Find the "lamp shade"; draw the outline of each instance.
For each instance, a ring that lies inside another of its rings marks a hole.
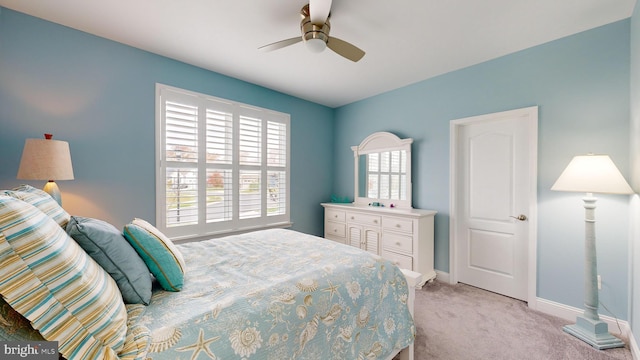
[[[49,139],[26,139],[23,151],[17,176],[18,179],[27,180],[73,180],[74,176],[68,142]]]
[[[635,193],[608,155],[583,155],[581,156],[575,156],[553,185],[551,190],[593,193],[618,194],[630,194]]]

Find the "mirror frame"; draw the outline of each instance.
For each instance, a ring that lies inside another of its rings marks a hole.
[[[389,208],[392,203],[395,208],[399,208],[412,209],[412,192],[411,169],[411,145],[414,139],[410,138],[401,139],[397,136],[389,132],[376,132],[365,138],[359,145],[350,147],[354,154],[354,205],[368,206],[371,202],[377,202]],[[406,199],[402,200],[382,199],[377,199],[359,196],[359,156],[373,153],[389,151],[395,151],[403,149],[406,153]]]

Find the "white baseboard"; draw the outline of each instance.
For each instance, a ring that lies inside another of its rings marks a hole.
[[[559,317],[568,321],[575,321],[576,316],[584,314],[584,309],[577,308],[563,304],[540,298],[537,298],[537,306],[536,310],[551,315]],[[604,315],[600,315],[601,320],[607,323],[609,328],[609,332],[616,334],[620,333],[615,318]],[[622,335],[626,337],[630,332],[630,328],[628,322],[619,319],[618,322],[622,331]]]
[[[631,351],[632,357],[635,360],[640,360],[640,349],[636,340],[632,333],[630,333],[629,340],[629,347]]]
[[[436,273],[436,279],[438,279],[438,280],[448,284],[450,283],[450,278],[449,273],[441,271],[440,271],[436,269],[435,271]]]
[[[574,322],[577,316],[583,314],[584,310],[563,304],[541,298],[536,298],[535,303],[530,305],[531,310],[535,310],[573,322]],[[605,321],[608,325],[609,331],[613,334],[619,334],[618,325],[619,324],[623,337],[628,340],[631,353],[634,360],[640,360],[640,348],[627,321],[619,320],[616,324],[616,319],[612,317],[604,315],[600,315],[601,320]],[[442,282],[451,284],[450,279],[450,274],[446,272],[435,270],[437,275],[437,279]]]
[[[537,298],[537,302],[535,310],[564,319],[568,321],[575,321],[576,316],[583,314],[584,310],[563,304],[540,298]],[[622,332],[622,337],[628,339],[631,352],[634,360],[640,360],[640,352],[628,322],[621,320],[616,321],[616,319],[612,317],[604,315],[600,315],[601,320],[608,324],[609,331],[613,334],[620,334],[619,325]]]

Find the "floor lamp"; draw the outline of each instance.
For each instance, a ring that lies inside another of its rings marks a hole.
[[[583,199],[585,211],[585,273],[584,314],[577,317],[576,324],[564,326],[564,331],[586,342],[595,348],[602,350],[610,348],[624,347],[624,342],[609,333],[607,324],[599,318],[598,312],[599,302],[597,283],[597,264],[595,234],[595,217],[596,199],[592,193],[617,194],[632,194],[633,191],[608,155],[586,155],[584,156],[575,156],[554,184],[550,190],[562,191],[583,192],[587,193]]]

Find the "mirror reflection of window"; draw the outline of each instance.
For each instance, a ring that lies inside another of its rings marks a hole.
[[[406,151],[401,150],[367,154],[367,197],[377,199],[406,200]]]
[[[365,206],[373,204],[383,206],[406,208],[411,208],[411,145],[414,140],[410,138],[402,139],[389,132],[376,132],[364,139],[359,145],[350,147],[354,152],[355,195],[354,204]]]
[[[368,164],[369,172],[372,173],[377,173],[379,170],[379,153],[370,153],[372,154],[368,154]]]
[[[400,175],[396,174],[392,174],[391,177],[391,183],[390,188],[391,192],[390,197],[392,199],[400,199],[400,186],[399,179]]]
[[[382,174],[380,180],[380,199],[389,199],[389,189],[390,191],[389,184],[389,175],[387,174]]]
[[[400,156],[400,151],[392,151],[390,155],[391,155],[390,165],[391,167],[391,172],[394,173],[399,173],[400,171],[400,163],[399,165],[401,154]]]
[[[378,181],[378,175],[376,174],[369,174],[368,181],[368,193],[367,197],[372,198],[378,198],[378,186],[379,188]]]
[[[367,197],[372,198],[378,198],[379,178],[379,172],[380,166],[379,153],[373,153],[366,156],[367,160],[368,177],[367,186]]]
[[[386,173],[389,172],[389,168],[390,162],[389,160],[390,152],[383,152],[381,153],[380,154],[380,161],[381,165],[380,166],[380,170],[382,173]]]

